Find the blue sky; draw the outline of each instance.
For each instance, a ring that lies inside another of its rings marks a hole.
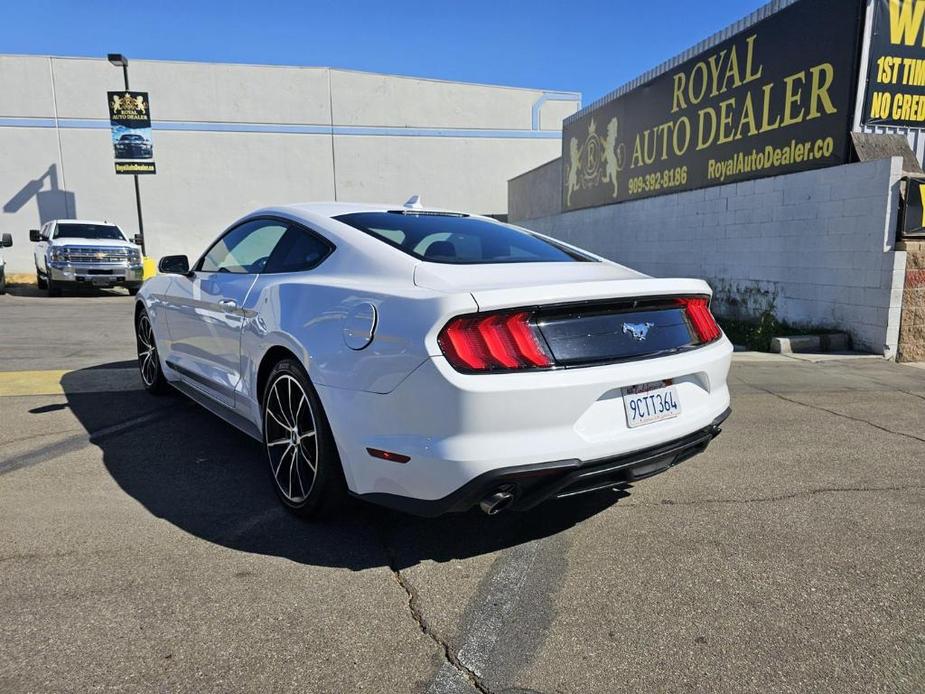
[[[539,0],[473,0],[413,2],[402,0],[328,0],[232,2],[158,0],[101,2],[97,0],[7,2],[0,25],[0,53],[96,56],[119,51],[133,58],[328,66],[455,80],[583,92],[585,104],[764,4],[761,0],[591,0],[570,2]]]

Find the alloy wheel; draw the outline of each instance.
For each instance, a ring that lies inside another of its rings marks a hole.
[[[140,373],[146,386],[153,387],[157,379],[159,366],[157,352],[149,317],[143,313],[138,322],[137,339],[137,347]]]
[[[272,384],[268,391],[264,405],[264,437],[272,474],[280,492],[291,504],[301,504],[307,499],[316,481],[319,455],[315,416],[305,391],[299,381],[289,374],[282,374]]]

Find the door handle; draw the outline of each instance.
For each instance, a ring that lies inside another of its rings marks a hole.
[[[235,300],[229,299],[223,299],[218,302],[221,307],[227,312],[234,312],[237,308],[237,304]]]

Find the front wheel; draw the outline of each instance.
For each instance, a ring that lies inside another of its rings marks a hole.
[[[39,271],[36,266],[36,271],[37,283],[38,289],[43,290],[47,288],[47,280],[45,276]]]
[[[57,285],[52,279],[51,277],[46,276],[45,283],[47,293],[49,297],[57,297],[61,296],[61,289]]]
[[[160,395],[168,391],[169,386],[163,374],[160,363],[150,319],[145,309],[141,308],[136,318],[136,337],[137,355],[140,375],[145,388],[149,393]]]
[[[283,359],[270,371],[263,396],[263,436],[270,472],[276,493],[287,507],[299,516],[313,518],[331,514],[342,502],[347,492],[340,462],[331,430],[319,399],[302,366],[295,360]]]

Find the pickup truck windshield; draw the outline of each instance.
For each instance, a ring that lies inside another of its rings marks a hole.
[[[119,228],[112,225],[108,225],[77,223],[58,223],[53,238],[102,239],[124,241],[126,240]]]
[[[588,262],[594,258],[512,226],[498,222],[463,215],[428,212],[396,212],[364,212],[339,215],[335,219],[362,231],[417,258],[431,262],[454,264],[533,263],[540,262]]]

